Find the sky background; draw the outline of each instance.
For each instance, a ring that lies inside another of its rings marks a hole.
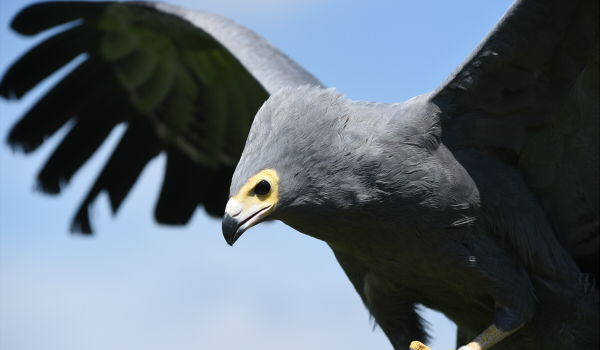
[[[224,241],[219,220],[209,219],[200,208],[186,227],[168,227],[155,225],[152,215],[163,175],[164,157],[159,155],[145,170],[115,217],[111,216],[106,196],[100,196],[92,211],[97,235],[90,238],[68,234],[72,217],[124,130],[118,126],[95,156],[75,176],[61,196],[48,196],[35,191],[35,176],[65,133],[64,128],[31,156],[12,151],[4,141],[12,125],[57,79],[56,74],[18,101],[0,100],[0,315],[0,346],[1,350],[38,349],[315,349],[392,349],[382,331],[373,329],[368,313],[327,245],[295,231],[279,222],[260,225],[245,233],[232,249]],[[213,11],[232,18],[261,34],[323,82],[355,100],[399,102],[430,91],[440,84],[482,39],[510,5],[510,1],[352,1],[322,0],[302,1],[248,0],[168,1],[192,9]],[[8,30],[11,19],[28,1],[1,0],[0,5],[0,75],[4,73],[19,56],[47,33],[28,39]],[[430,323],[433,350],[454,348],[456,327],[439,313],[423,309],[422,314]]]

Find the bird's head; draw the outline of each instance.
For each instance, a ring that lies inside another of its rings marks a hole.
[[[286,88],[271,96],[260,109],[254,120],[243,152],[232,179],[230,198],[227,204],[222,224],[225,240],[231,245],[249,228],[265,220],[280,219],[292,207],[297,207],[327,195],[327,189],[318,196],[310,195],[319,191],[318,187],[327,187],[326,180],[329,170],[330,137],[318,134],[331,130],[330,120],[336,120],[330,115],[338,115],[344,103],[343,96],[331,89],[310,86],[297,88]],[[320,179],[313,179],[314,174],[320,174]]]

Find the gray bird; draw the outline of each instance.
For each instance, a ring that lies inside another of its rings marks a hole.
[[[220,196],[236,163],[223,222],[223,234],[231,245],[249,228],[265,220],[280,220],[303,233],[328,243],[362,300],[396,349],[407,349],[413,340],[428,339],[415,307],[418,303],[442,312],[458,325],[458,343],[465,349],[589,349],[599,348],[598,265],[598,120],[598,1],[540,3],[518,0],[463,63],[434,91],[397,104],[351,101],[321,83],[257,35],[227,19],[161,4],[51,3],[31,6],[14,20],[13,28],[28,34],[81,17],[84,21],[33,49],[7,72],[0,86],[2,96],[20,96],[61,65],[83,51],[91,57],[41,100],[12,130],[8,141],[29,151],[40,145],[44,139],[74,115],[77,122],[40,174],[40,183],[47,192],[56,192],[99,145],[116,123],[128,121],[129,129],[78,212],[73,229],[91,232],[86,208],[101,190],[107,190],[115,211],[145,164],[163,149],[168,155],[166,177],[155,215],[160,222],[186,223],[199,202],[216,215],[228,196]],[[42,65],[39,58],[59,47],[59,53]],[[198,186],[204,181],[215,181],[214,189]],[[89,79],[100,79],[101,83],[84,88]],[[239,142],[251,126],[245,146]],[[265,101],[251,124],[253,112]]]

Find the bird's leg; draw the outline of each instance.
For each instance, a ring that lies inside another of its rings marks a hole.
[[[500,329],[493,324],[482,333],[478,336],[471,342],[465,346],[461,346],[458,350],[486,350],[488,349],[520,328],[515,329],[510,331],[504,331]]]
[[[482,304],[489,312],[493,312],[493,318],[485,323],[475,320],[471,320],[467,313],[459,316],[460,323],[464,325],[471,324],[474,329],[470,330],[475,334],[482,332],[473,340],[457,350],[487,350],[521,328],[532,317],[536,304],[534,289],[524,266],[516,263],[510,251],[494,243],[493,238],[489,236],[480,235],[476,241],[467,242],[453,247],[453,251],[447,255],[449,264],[461,269],[454,272],[446,282],[450,284],[460,281],[469,287],[462,290],[467,293],[471,290],[476,290],[481,295],[485,295],[494,300],[494,305]],[[410,350],[431,350],[420,342],[412,342]]]
[[[465,346],[461,346],[458,350],[486,350],[488,349],[517,330],[517,329],[510,331],[503,331],[494,325],[491,325],[482,333],[478,336],[471,342]],[[410,345],[410,350],[432,350],[422,343],[417,341],[413,341]]]
[[[493,319],[490,326],[481,333],[472,341],[466,345],[462,346],[457,350],[487,350],[521,328],[532,316],[535,304],[535,298],[531,284],[525,271],[522,267],[511,263],[510,255],[503,251],[489,251],[495,247],[490,244],[470,244],[464,246],[469,248],[468,252],[461,258],[475,262],[467,266],[478,279],[477,284],[481,291],[485,290],[495,301],[495,310]],[[418,342],[412,342],[410,350],[431,350],[427,347]],[[501,271],[497,266],[504,266]],[[482,238],[480,243],[485,243]],[[478,256],[487,258],[477,258]]]
[[[522,327],[522,324],[514,329],[506,331],[498,327],[494,324],[493,324],[479,335],[471,342],[465,346],[461,346],[458,350],[486,350],[490,348],[502,340]],[[422,343],[418,341],[413,341],[410,345],[410,350],[432,350]],[[502,312],[496,314],[496,318],[500,313],[500,317],[502,320],[502,316],[506,316],[506,313]]]

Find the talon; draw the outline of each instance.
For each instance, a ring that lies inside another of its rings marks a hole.
[[[429,347],[418,341],[414,341],[412,342],[411,343],[409,349],[412,350],[431,350]]]

